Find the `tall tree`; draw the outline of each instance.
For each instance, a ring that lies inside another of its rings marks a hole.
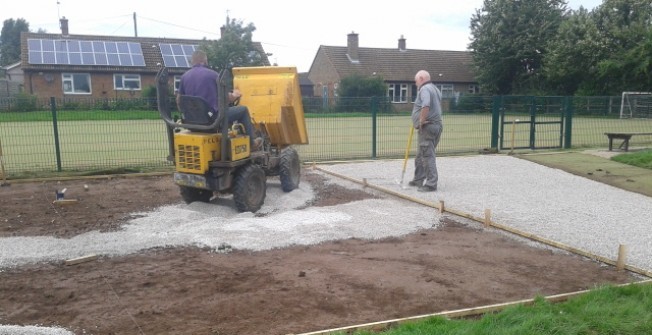
[[[209,59],[209,63],[219,71],[236,67],[259,66],[264,65],[264,59],[263,50],[258,49],[252,41],[252,35],[256,28],[252,22],[245,26],[241,20],[231,19],[227,17],[226,24],[222,27],[221,36],[219,40],[204,42],[201,46],[207,53]]]
[[[20,38],[21,32],[29,32],[29,25],[24,19],[20,18],[16,20],[12,19],[6,19],[3,24],[2,30],[0,34],[0,66],[11,64],[20,61],[21,45]]]
[[[595,10],[594,17],[597,28],[600,33],[599,40],[603,48],[604,59],[598,62],[595,74],[596,82],[600,84],[595,93],[602,94],[619,94],[623,91],[650,90],[650,81],[651,62],[650,45],[652,41],[652,7],[649,0],[605,0],[602,5]]]
[[[484,92],[498,94],[513,94],[536,93],[542,89],[543,79],[541,72],[543,58],[546,52],[548,41],[554,37],[566,11],[566,2],[562,0],[484,0],[483,7],[472,16],[470,24],[472,37],[469,46],[473,54],[475,69],[478,80]]]
[[[552,39],[548,45],[548,51],[544,56],[544,66],[543,70],[546,80],[548,94],[563,95],[591,95],[594,90],[594,77],[598,62],[605,57],[601,44],[597,27],[591,15],[587,9],[582,7],[576,11],[570,11],[561,24],[556,38]]]

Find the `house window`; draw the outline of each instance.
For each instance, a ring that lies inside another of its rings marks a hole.
[[[91,83],[90,74],[86,73],[62,73],[63,92],[69,94],[91,94]]]
[[[453,84],[435,84],[440,91],[442,95],[442,98],[449,98],[454,97],[454,88]]]
[[[471,84],[470,84],[468,88],[468,93],[472,94],[476,94],[481,92],[480,91],[479,85]]]
[[[407,102],[408,84],[389,84],[388,87],[388,95],[392,103],[405,103]]]
[[[178,92],[180,85],[181,76],[177,75],[175,75],[174,78],[174,89],[175,95]]]
[[[140,75],[136,74],[114,74],[114,90],[141,90],[141,79]]]

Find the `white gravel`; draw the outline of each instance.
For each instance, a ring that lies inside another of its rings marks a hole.
[[[349,163],[319,166],[324,169],[386,188],[434,203],[444,200],[447,208],[483,217],[485,209],[490,208],[495,222],[615,260],[620,244],[628,246],[626,263],[652,272],[652,198],[626,191],[554,169],[508,156],[474,156],[470,157],[442,157],[437,160],[440,177],[437,193],[419,193],[412,187],[405,187],[413,174],[413,160],[409,160],[403,188],[399,185],[403,164],[403,160]],[[283,193],[277,180],[269,180],[265,205],[257,214],[236,212],[230,198],[216,200],[217,204],[182,204],[162,207],[154,211],[141,213],[119,232],[91,232],[68,239],[48,237],[14,237],[0,238],[0,270],[41,262],[61,261],[90,254],[113,256],[129,254],[155,247],[200,246],[216,250],[233,249],[265,250],[293,245],[308,245],[330,240],[351,238],[374,239],[407,234],[423,228],[437,227],[441,216],[436,209],[391,196],[380,199],[369,199],[331,207],[303,207],[315,197],[309,183],[302,183],[300,188],[289,193]],[[43,329],[0,325],[0,334],[46,334]],[[329,177],[332,182],[356,189],[363,186],[335,177]],[[48,328],[47,334],[70,334],[59,328]]]
[[[0,325],[0,335],[74,335],[74,333],[62,328],[54,327],[26,326],[15,326],[5,325],[7,326]]]
[[[636,193],[627,191],[558,170],[509,156],[442,157],[437,160],[440,179],[437,192],[424,194],[411,187],[400,192],[436,203],[443,199],[446,208],[453,209],[483,218],[485,209],[491,209],[492,220],[500,224],[555,241],[616,261],[620,244],[627,246],[626,263],[648,271],[652,271],[652,198]],[[327,170],[358,179],[367,178],[368,182],[392,189],[400,190],[389,176],[393,174],[400,180],[403,161],[384,161],[364,164],[345,164],[329,166]],[[405,185],[413,173],[413,160],[409,160]]]
[[[46,236],[36,237],[12,237],[0,238],[0,269],[38,262],[61,261],[90,254],[113,256],[135,253],[141,250],[158,247],[196,246],[215,249],[236,249],[265,250],[293,245],[308,245],[330,240],[353,238],[375,239],[406,234],[438,224],[439,214],[420,205],[393,197],[363,200],[332,207],[310,207],[303,209],[314,197],[313,191],[308,183],[301,183],[299,188],[286,194],[282,191],[278,179],[269,179],[265,204],[257,213],[237,213],[230,197],[217,199],[217,204],[196,203],[165,206],[151,212],[134,213],[138,218],[132,220],[119,231],[111,232],[90,232],[67,239]],[[360,185],[335,178],[335,182],[343,183],[359,189]]]

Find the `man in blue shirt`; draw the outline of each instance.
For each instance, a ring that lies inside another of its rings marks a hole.
[[[181,95],[197,96],[202,98],[207,102],[211,109],[209,112],[209,118],[213,119],[217,116],[218,108],[217,86],[219,78],[219,74],[208,67],[208,62],[207,55],[204,51],[196,50],[193,54],[191,59],[192,67],[182,75],[178,92],[176,98],[177,105],[179,108]],[[230,124],[237,121],[243,125],[247,134],[250,136],[252,151],[260,149],[262,142],[262,138],[256,137],[248,110],[245,106],[229,107],[226,113],[227,121]],[[229,102],[233,102],[241,96],[238,90],[228,93]]]

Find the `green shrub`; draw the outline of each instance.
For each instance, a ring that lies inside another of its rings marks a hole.
[[[25,112],[34,111],[37,109],[37,98],[32,95],[20,93],[15,96],[15,102],[14,106],[10,110],[21,112]]]

